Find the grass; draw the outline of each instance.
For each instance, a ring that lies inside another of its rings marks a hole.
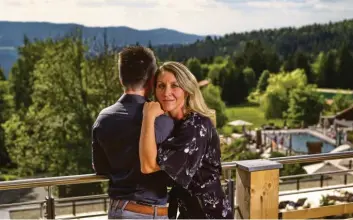
[[[0,174],[0,181],[5,181],[16,180],[17,178],[17,176],[8,174]]]
[[[267,120],[264,116],[264,114],[258,105],[247,104],[243,105],[240,105],[232,107],[228,107],[226,110],[226,114],[230,123],[231,121],[236,120],[243,120],[249,122],[253,124],[253,126],[248,126],[253,129],[261,127],[261,125],[266,124],[273,123],[278,126],[282,127],[284,122],[283,119],[275,119]]]

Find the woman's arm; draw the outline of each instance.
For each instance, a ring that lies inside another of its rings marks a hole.
[[[155,134],[155,118],[164,113],[160,106],[159,102],[149,102],[145,103],[143,111],[143,119],[140,137],[139,148],[139,156],[140,160],[141,172],[145,174],[151,173],[161,170],[157,162],[157,148]]]

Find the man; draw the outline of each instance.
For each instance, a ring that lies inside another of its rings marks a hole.
[[[151,92],[153,88],[153,80],[157,67],[156,60],[153,53],[150,49],[138,46],[124,48],[119,54],[119,67],[120,81],[124,88],[124,93],[115,104],[102,110],[93,126],[92,141],[93,166],[97,174],[107,175],[110,179],[108,192],[110,199],[110,205],[108,215],[109,219],[116,218],[125,218],[129,219],[144,218],[167,218],[167,185],[168,179],[167,174],[161,171],[153,174],[142,174],[140,168],[139,155],[138,151],[139,147],[139,140],[143,114],[143,106]],[[165,140],[173,128],[173,120],[167,116],[163,115],[156,119],[156,141],[160,143]]]

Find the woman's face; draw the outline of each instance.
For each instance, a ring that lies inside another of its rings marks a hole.
[[[167,71],[163,71],[158,77],[157,79],[156,88],[156,97],[159,102],[160,102],[162,109],[170,114],[173,118],[181,116],[182,118],[185,101],[186,92],[180,87],[173,73]]]

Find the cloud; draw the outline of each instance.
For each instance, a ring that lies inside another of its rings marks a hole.
[[[297,10],[303,10],[304,13],[308,11],[313,12],[325,12],[329,11],[333,13],[338,13],[342,11],[353,11],[353,1],[349,0],[261,0],[251,0],[243,2],[249,7],[255,9],[269,9],[271,10],[276,9],[289,10],[296,11],[300,16],[301,12]]]
[[[111,7],[109,6],[118,7],[122,7],[141,8],[148,8],[155,7],[158,2],[158,1],[151,0],[147,1],[131,0],[118,0],[120,1],[114,0],[77,0],[76,3],[79,6],[92,8],[91,7],[95,8],[98,7]]]
[[[287,26],[298,26],[308,24],[342,20],[353,16],[353,0],[176,0],[59,0],[0,0],[0,20],[21,21],[45,21],[61,23],[78,23],[90,26],[127,26],[138,29],[169,28],[188,33],[203,34],[221,34],[253,30],[261,28],[273,28]]]

